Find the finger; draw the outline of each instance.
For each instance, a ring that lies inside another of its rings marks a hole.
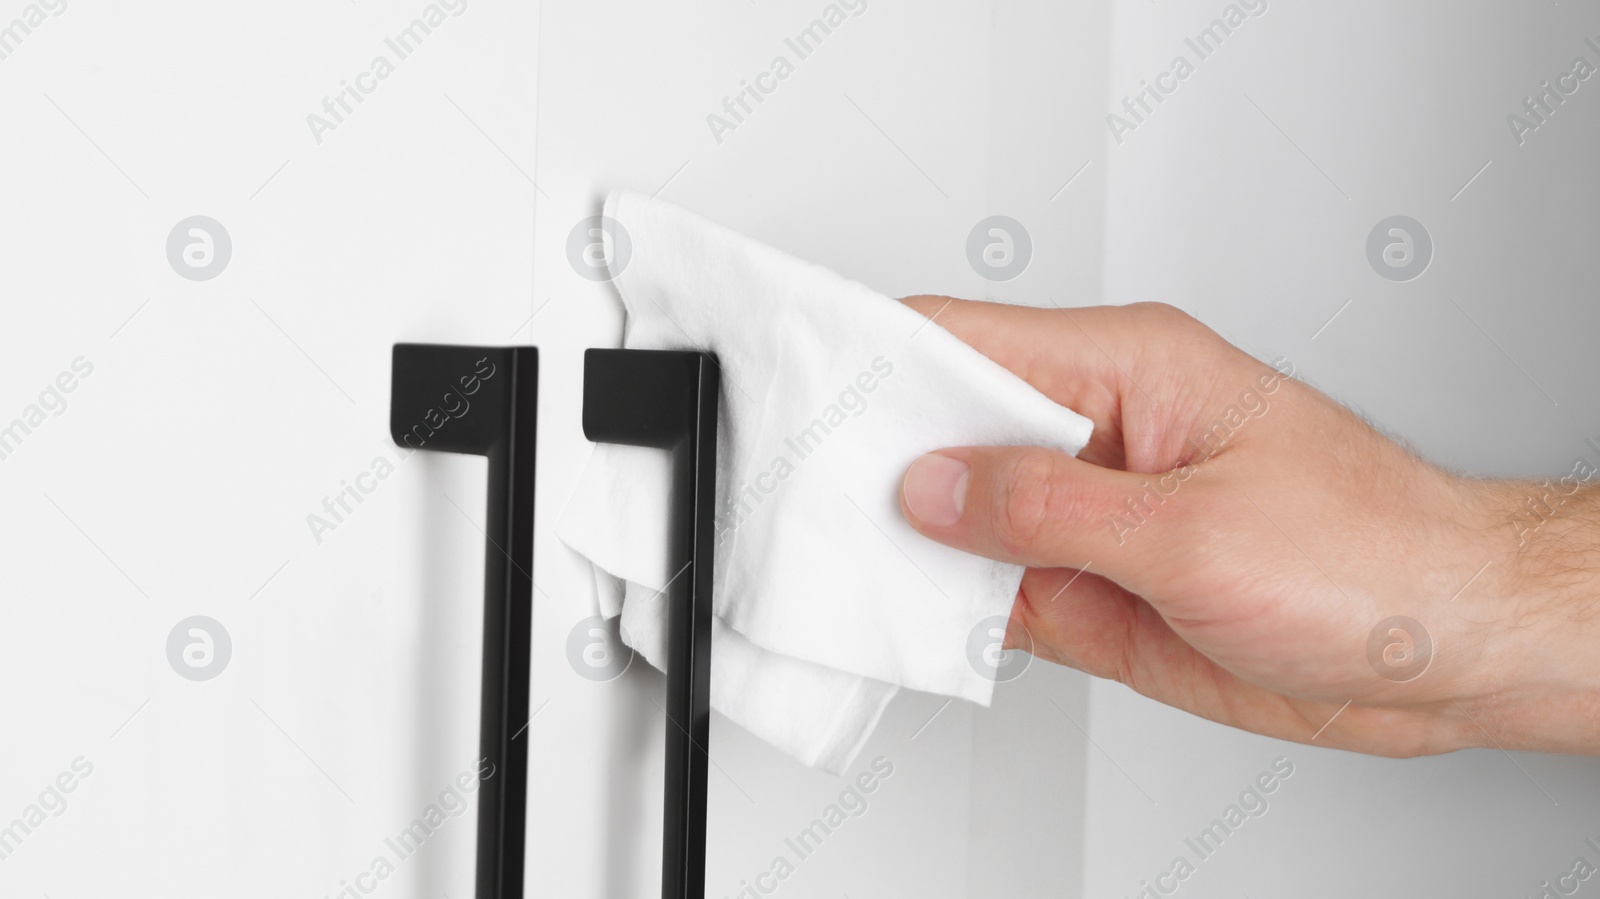
[[[1439,751],[1400,714],[1350,705],[1336,700],[1300,699],[1279,694],[1238,677],[1188,644],[1152,606],[1108,579],[1086,571],[1070,569],[1029,569],[1024,575],[1005,645],[1127,686],[1142,695],[1212,721],[1266,735],[1315,745],[1352,747],[1401,757]]]
[[[1193,468],[1184,468],[1155,477],[1100,467],[1060,452],[1034,447],[972,447],[943,450],[920,457],[909,468],[902,484],[902,512],[917,531],[938,542],[987,557],[1041,568],[1088,567],[1141,594],[1162,586],[1167,573],[1186,558],[1180,513],[1193,504],[1195,491],[1177,489]]]
[[[1024,574],[1012,612],[1013,631],[1008,633],[1006,648],[1021,648],[1040,658],[1066,665],[1102,678],[1120,679],[1126,635],[1136,622],[1136,604],[1143,601],[1107,578],[1082,568],[1029,568]]]
[[[1077,383],[1086,379],[1116,381],[1118,364],[1131,364],[1143,347],[1136,329],[1153,324],[1153,304],[1070,308],[1021,306],[984,301],[972,301],[932,295],[905,297],[902,302],[1058,401],[1081,398],[1074,393]],[[1120,349],[1126,354],[1121,363],[1115,358]]]
[[[1151,661],[1158,659],[1169,661],[1197,652],[1178,637],[1146,601],[1107,578],[1083,569],[1053,569],[1030,568],[1024,575],[1012,613],[1016,633],[1009,643],[1045,658],[1092,675],[1165,693],[1165,677]]]
[[[1161,448],[1142,453],[1143,443],[1128,458],[1124,451],[1125,433],[1147,433],[1153,430],[1159,403],[1167,402],[1173,388],[1167,379],[1145,372],[1144,358],[1172,361],[1193,355],[1209,330],[1182,312],[1166,305],[1146,303],[1118,306],[1036,308],[924,295],[905,298],[902,302],[1028,382],[1046,396],[1094,421],[1095,431],[1081,457],[1102,465],[1149,471],[1167,467],[1154,458]]]
[[[1100,352],[1080,324],[1085,322],[1094,327],[1102,341],[1118,346],[1122,342],[1107,325],[1105,312],[1116,307],[1082,309],[1040,308],[924,295],[905,298],[902,302],[1001,365],[1059,403],[1073,407],[1108,406],[1113,396],[1105,387],[1114,386],[1117,371],[1105,352]]]

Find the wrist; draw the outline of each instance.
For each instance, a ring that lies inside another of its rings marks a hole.
[[[1483,557],[1488,563],[1481,582],[1471,588],[1478,596],[1455,611],[1478,618],[1485,649],[1481,675],[1455,704],[1455,711],[1467,719],[1460,731],[1467,745],[1588,754],[1600,753],[1600,603],[1600,489],[1573,475],[1558,479],[1473,484],[1476,505],[1483,510]]]

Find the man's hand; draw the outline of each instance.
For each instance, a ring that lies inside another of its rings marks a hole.
[[[1590,598],[1600,580],[1600,502],[1577,482],[1554,503],[1547,484],[1478,481],[1453,475],[1424,462],[1294,375],[1287,360],[1271,367],[1250,357],[1183,312],[1159,304],[1071,309],[1037,309],[923,296],[904,301],[1057,401],[1094,420],[1095,436],[1078,458],[1030,446],[941,449],[912,463],[903,484],[902,511],[920,533],[956,548],[1028,566],[1014,609],[1009,645],[1029,645],[1036,655],[1126,684],[1145,695],[1213,720],[1284,739],[1398,757],[1480,746],[1600,752],[1600,634]],[[1529,516],[1528,497],[1540,498],[1550,517]]]

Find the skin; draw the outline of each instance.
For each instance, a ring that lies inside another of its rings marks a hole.
[[[1600,753],[1600,630],[1594,587],[1600,552],[1600,497],[1584,478],[1531,482],[1475,480],[1432,466],[1311,386],[1242,352],[1187,314],[1162,304],[1048,310],[919,295],[903,301],[1096,426],[1091,442],[1077,457],[1038,447],[964,447],[939,450],[913,462],[902,485],[902,512],[919,533],[952,547],[1027,566],[1012,614],[1006,646],[1122,683],[1151,698],[1224,724],[1279,738],[1402,758],[1482,746],[1576,753]]]

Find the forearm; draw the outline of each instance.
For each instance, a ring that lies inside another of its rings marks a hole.
[[[1482,586],[1488,596],[1485,603],[1461,603],[1461,609],[1488,609],[1485,621],[1490,691],[1463,702],[1459,712],[1469,717],[1471,745],[1600,755],[1600,579],[1600,484],[1589,483],[1597,472],[1581,466],[1563,478],[1482,484],[1492,513],[1489,546],[1499,548],[1489,556]]]

